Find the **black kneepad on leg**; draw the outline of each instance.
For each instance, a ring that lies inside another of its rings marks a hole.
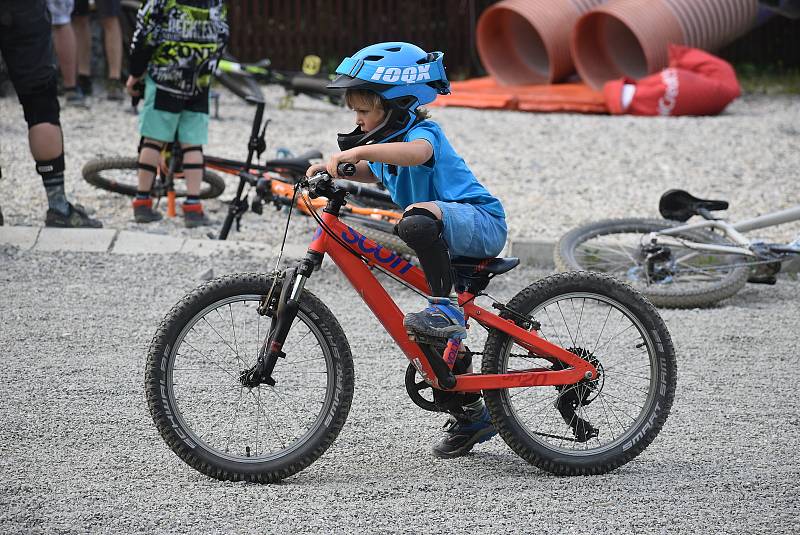
[[[443,223],[430,211],[422,208],[414,207],[404,213],[403,217],[397,225],[397,233],[416,253],[424,272],[433,296],[440,297],[448,297],[452,289],[452,278],[450,260],[447,245],[442,237]]]
[[[397,235],[418,253],[418,249],[425,249],[430,247],[440,240],[443,227],[443,223],[433,213],[428,210],[423,208],[413,207],[404,213],[402,218],[396,226]]]
[[[25,119],[29,129],[37,124],[44,123],[48,123],[60,126],[59,115],[60,109],[57,97],[57,92],[55,83],[48,83],[47,85],[41,86],[30,92],[18,96],[19,100],[22,105]]]

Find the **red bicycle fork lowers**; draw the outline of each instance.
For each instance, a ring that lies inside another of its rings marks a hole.
[[[463,307],[466,320],[472,319],[487,328],[499,330],[509,335],[517,344],[537,357],[560,361],[570,367],[565,369],[536,368],[510,371],[502,374],[487,374],[473,373],[457,375],[453,386],[442,385],[443,365],[445,371],[451,370],[457,356],[458,341],[449,341],[439,361],[432,363],[418,343],[409,339],[403,324],[404,314],[370,270],[378,267],[427,295],[429,288],[423,272],[389,249],[383,247],[344,224],[332,213],[324,212],[321,217],[330,234],[318,227],[308,251],[321,262],[322,256],[327,253],[345,275],[372,312],[426,381],[435,387],[450,391],[465,392],[520,387],[574,384],[584,379],[593,380],[598,374],[594,366],[576,355],[540,337],[535,330],[529,331],[520,327],[512,320],[503,318],[475,304],[473,295],[464,291],[458,295],[459,305]]]

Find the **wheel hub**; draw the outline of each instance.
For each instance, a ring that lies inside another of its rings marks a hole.
[[[597,376],[593,379],[583,379],[576,383],[568,385],[556,385],[555,387],[559,394],[554,405],[561,415],[566,424],[570,426],[576,441],[582,443],[598,436],[599,430],[578,415],[578,410],[592,403],[601,392],[604,384],[604,373],[602,364],[594,354],[585,348],[571,347],[567,350],[593,365],[597,371]],[[567,365],[558,360],[553,366],[553,369],[566,369]]]
[[[629,279],[639,281],[644,280],[649,283],[667,283],[672,282],[675,269],[675,262],[672,252],[669,247],[658,245],[649,245],[641,247],[640,254],[641,265],[630,268],[627,273]]]

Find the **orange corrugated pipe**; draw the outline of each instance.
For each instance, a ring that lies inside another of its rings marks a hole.
[[[486,9],[477,23],[476,42],[479,55],[486,71],[502,85],[514,85],[543,84],[562,80],[575,70],[570,54],[570,31],[580,15],[601,4],[607,0],[504,0]]]
[[[581,16],[574,27],[571,38],[571,52],[577,71],[585,82],[595,88],[601,88],[605,82],[623,77],[640,78],[665,68],[668,63],[668,44],[675,43],[713,51],[736,39],[755,25],[758,9],[758,0],[611,0]]]

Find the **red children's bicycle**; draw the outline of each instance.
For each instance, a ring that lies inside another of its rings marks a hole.
[[[513,258],[453,259],[458,296],[469,324],[477,324],[489,331],[483,353],[461,350],[438,339],[410,339],[403,326],[403,313],[372,272],[378,270],[424,296],[429,290],[423,272],[392,251],[378,245],[338,220],[347,193],[325,173],[299,182],[297,187],[311,196],[329,199],[322,214],[312,211],[320,224],[306,255],[295,267],[269,274],[233,274],[204,283],[177,303],[161,322],[148,353],[145,382],[149,407],[157,428],[173,452],[198,471],[218,479],[274,482],[299,472],[316,460],[331,444],[345,423],[353,397],[354,373],[350,346],[338,321],[322,301],[303,287],[328,253],[410,361],[405,385],[414,403],[430,411],[456,408],[467,393],[482,392],[494,424],[505,441],[515,452],[534,465],[559,475],[605,473],[635,458],[655,438],[668,416],[676,386],[676,360],[669,332],[653,306],[630,286],[604,275],[581,272],[562,273],[534,282],[504,305],[484,292],[491,278],[512,270],[520,262]],[[481,355],[480,373],[464,373],[475,355]],[[496,314],[476,304],[478,297],[491,299]]]

